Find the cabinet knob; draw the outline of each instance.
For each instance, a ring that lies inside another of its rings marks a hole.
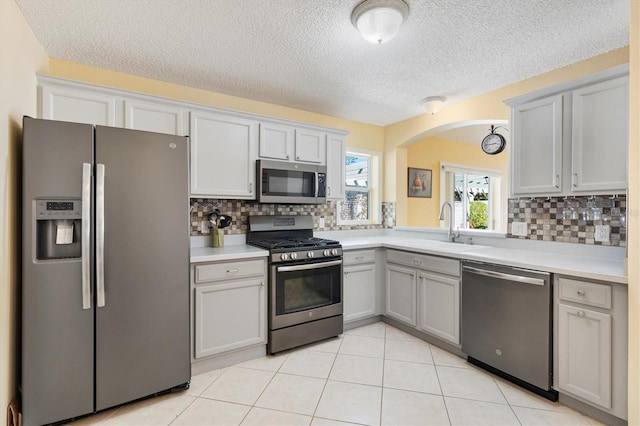
[[[266,285],[264,283],[264,281],[259,284],[262,286]]]
[[[582,318],[582,317],[586,316],[585,315],[584,311],[580,310],[579,312],[578,310],[578,316]]]
[[[286,159],[290,159],[290,155],[286,155]]]
[[[239,272],[238,269],[230,269],[226,271],[228,274],[233,273],[237,273]]]
[[[300,160],[300,156],[299,155],[295,157],[297,158],[295,159]]]
[[[582,296],[586,295],[584,294],[586,293],[582,290],[577,290],[577,295]]]
[[[560,188],[560,175],[556,175],[555,178],[555,186],[556,188]]]
[[[356,255],[355,260],[363,260],[364,258],[364,256],[357,256]]]
[[[331,194],[331,188],[329,187],[327,187],[327,196],[330,196]]]
[[[252,193],[253,191],[253,182],[249,182],[249,193]]]
[[[422,264],[422,260],[416,259],[414,259],[413,262],[415,264]]]
[[[574,173],[573,176],[573,183],[572,181],[573,187],[577,187],[578,185],[577,186],[578,177],[578,173]]]
[[[344,271],[344,275],[348,275],[349,272],[348,271]]]

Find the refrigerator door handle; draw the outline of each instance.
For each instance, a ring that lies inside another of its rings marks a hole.
[[[91,309],[91,252],[90,248],[91,240],[91,225],[90,221],[91,209],[91,191],[92,165],[89,163],[83,163],[82,176],[82,213],[81,238],[82,256],[81,260],[82,268],[82,306],[84,310]]]
[[[104,229],[105,225],[104,216],[105,197],[104,190],[105,168],[104,164],[97,164],[96,175],[96,271],[97,307],[105,307],[104,260]]]

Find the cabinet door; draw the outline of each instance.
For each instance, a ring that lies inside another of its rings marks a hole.
[[[627,76],[625,76],[576,90],[573,93],[572,150],[572,191],[601,191],[624,192],[627,187],[628,106],[629,85]]]
[[[417,283],[415,270],[409,269],[394,265],[386,265],[386,303],[385,314],[393,318],[413,326],[417,326],[416,303]]]
[[[182,136],[186,134],[183,124],[183,109],[174,105],[164,104],[160,102],[154,103],[132,100],[125,100],[124,104],[125,114],[125,128],[139,130],[170,134]]]
[[[295,142],[295,161],[325,164],[326,162],[326,133],[314,130],[300,129],[296,129]]]
[[[240,117],[210,112],[191,112],[190,126],[191,146],[190,162],[191,168],[191,192],[192,196],[219,198],[251,199],[255,198],[255,164],[258,141],[258,122]]]
[[[345,162],[346,144],[345,137],[341,135],[328,134],[327,139],[327,145],[326,149],[327,155],[326,161],[327,171],[326,181],[327,189],[327,199],[340,200],[344,199],[345,193]]]
[[[558,380],[560,390],[567,392],[605,408],[611,408],[611,342],[612,332],[610,315],[568,305],[560,304],[559,309],[558,359],[559,363]]]
[[[344,311],[344,321],[360,319],[376,315],[376,291],[375,264],[364,264],[366,265],[348,266],[344,267],[343,295]]]
[[[198,286],[195,289],[195,302],[194,306],[195,324],[195,358],[200,358],[256,344],[266,343],[266,307],[264,277],[234,282],[223,282],[218,284]]]
[[[284,160],[287,161],[292,159],[294,145],[295,129],[289,126],[270,123],[260,123],[259,150],[259,157],[264,158]]]
[[[420,293],[420,323],[419,328],[436,336],[455,344],[459,344],[460,322],[460,284],[458,279],[450,278],[434,274],[423,273],[419,273]]]
[[[562,137],[563,101],[562,94],[514,107],[512,111],[513,133],[512,156],[513,194],[555,193],[562,192]]]
[[[42,86],[41,113],[41,118],[55,120],[74,122],[107,126],[122,127],[122,103],[113,95],[69,88]]]

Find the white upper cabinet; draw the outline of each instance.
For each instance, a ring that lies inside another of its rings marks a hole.
[[[255,162],[257,155],[259,122],[242,117],[205,111],[192,111],[190,119],[191,154],[191,195],[201,197],[245,199],[255,199]]]
[[[562,110],[563,100],[562,95],[558,95],[513,107],[512,117],[514,136],[513,155],[513,166],[512,170],[514,194],[555,193],[561,192],[562,162],[562,122],[563,114]]]
[[[295,128],[291,126],[273,123],[260,123],[259,158],[275,159],[288,161],[294,158],[294,148]]]
[[[78,88],[46,85],[42,87],[41,94],[40,117],[46,119],[118,127],[122,127],[122,102],[114,95],[97,91],[89,91]]]
[[[326,139],[327,135],[325,132],[314,130],[297,128],[295,135],[295,161],[323,164],[326,164]]]
[[[346,138],[342,134],[327,134],[327,145],[326,150],[327,156],[326,160],[327,172],[326,183],[327,199],[334,200],[342,200],[345,196],[345,166],[346,144]]]
[[[39,118],[135,129],[190,137],[190,173],[191,197],[239,199],[255,199],[255,163],[258,158],[327,165],[328,199],[342,199],[344,195],[344,157],[346,132],[340,130],[200,105],[169,99],[46,76],[38,76],[39,88]],[[327,146],[328,134],[332,139]],[[329,155],[331,164],[326,164]]]
[[[628,104],[629,89],[628,78],[628,65],[622,65],[596,74],[504,101],[512,107],[511,194],[518,196],[603,194],[624,192],[627,188]]]
[[[156,102],[148,102],[136,100],[124,100],[125,120],[125,128],[139,130],[178,135],[182,136],[187,134],[184,124],[184,109],[178,106]]]
[[[624,76],[573,91],[572,132],[572,191],[612,191],[625,192],[627,185],[628,110],[628,98],[629,86],[628,77]]]

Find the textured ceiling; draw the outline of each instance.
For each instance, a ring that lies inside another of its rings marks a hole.
[[[49,56],[93,66],[359,121],[385,125],[423,113],[419,102],[426,96],[445,95],[449,104],[627,45],[628,39],[630,0],[406,0],[410,9],[408,18],[396,38],[383,45],[367,43],[350,23],[350,13],[361,0],[16,0]]]

